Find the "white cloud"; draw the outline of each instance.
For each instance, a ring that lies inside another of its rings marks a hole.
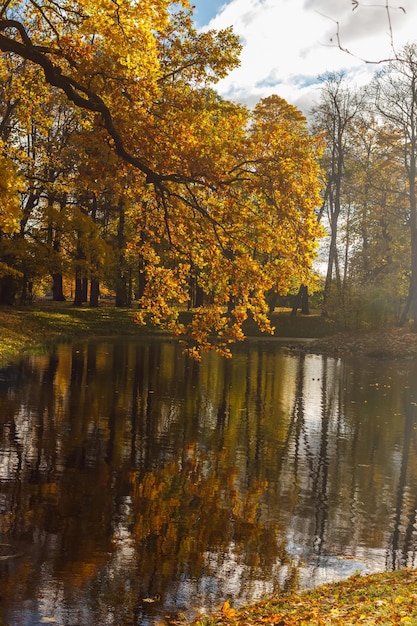
[[[346,70],[358,82],[365,82],[377,65],[363,63],[363,59],[374,61],[391,56],[390,22],[383,4],[366,6],[361,5],[353,12],[351,0],[230,0],[206,27],[217,29],[232,25],[244,45],[241,57],[241,66],[218,84],[217,89],[224,97],[251,105],[274,92],[307,112],[317,94],[318,76],[330,71]],[[416,27],[417,0],[402,0],[406,13],[394,6],[389,12],[395,44],[399,47],[417,37]],[[352,54],[341,51],[337,46],[337,31],[338,27],[342,46],[348,48]]]

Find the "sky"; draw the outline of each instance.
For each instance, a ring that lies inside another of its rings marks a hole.
[[[355,11],[351,0],[190,0],[194,6],[194,17],[197,28],[201,30],[216,29],[232,26],[242,43],[241,65],[216,85],[217,91],[225,98],[252,107],[261,99],[273,94],[277,94],[302,110],[306,115],[319,96],[320,82],[319,77],[328,72],[344,70],[351,83],[363,84],[369,81],[371,73],[382,67],[382,63],[374,63],[392,56],[391,32],[393,36],[394,49],[399,50],[407,42],[417,42],[417,0],[391,0],[389,14],[392,26],[391,30],[384,0],[361,0]],[[352,54],[341,51],[337,45],[336,34],[339,28],[340,44]]]

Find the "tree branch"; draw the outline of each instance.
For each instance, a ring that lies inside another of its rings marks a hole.
[[[394,38],[391,15],[391,11],[394,9],[399,10],[406,14],[404,7],[400,6],[394,7],[390,5],[389,0],[385,0],[385,4],[368,4],[360,3],[359,0],[352,0],[352,11],[354,11],[361,6],[368,8],[378,8],[385,9],[387,16],[390,40],[390,45],[393,55],[387,58],[373,60],[361,57],[342,45],[342,42],[340,32],[340,22],[318,11],[315,12],[332,21],[336,26],[336,31],[334,36],[336,43],[333,42],[333,38],[330,39],[331,45],[330,47],[336,47],[343,52],[369,65],[378,65],[390,62],[398,59],[395,50]]]
[[[62,90],[69,100],[79,108],[98,114],[101,118],[106,130],[113,141],[115,153],[123,160],[142,172],[146,177],[146,182],[161,188],[164,181],[171,181],[179,183],[200,182],[191,177],[183,176],[176,174],[163,175],[155,171],[144,161],[127,150],[124,142],[115,125],[112,113],[100,96],[96,93],[65,74],[61,69],[50,60],[47,54],[56,53],[53,50],[33,45],[30,38],[22,24],[16,20],[2,19],[0,23],[0,50],[4,52],[10,52],[39,66],[43,70],[47,84]],[[19,34],[22,41],[11,38],[4,32],[10,29],[16,30]]]

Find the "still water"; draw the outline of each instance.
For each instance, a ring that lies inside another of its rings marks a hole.
[[[165,340],[101,340],[59,345],[48,355],[27,358],[0,373],[0,623],[4,626],[33,626],[52,622],[64,626],[148,626],[182,614],[189,617],[218,608],[228,598],[235,607],[293,587],[304,588],[352,575],[416,565],[417,522],[417,364],[411,361],[343,360],[289,351],[276,341],[253,341],[237,347],[232,361],[208,354],[199,365],[184,357],[177,343]]]

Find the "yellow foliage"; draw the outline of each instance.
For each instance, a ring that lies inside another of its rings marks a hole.
[[[247,113],[210,95],[207,100],[208,107],[191,112],[186,106],[188,92],[184,91],[184,103],[174,122],[166,118],[163,123],[170,142],[176,130],[174,158],[193,167],[197,176],[212,181],[212,187],[196,183],[186,199],[180,187],[170,184],[168,198],[161,203],[150,198],[136,213],[136,222],[139,233],[135,247],[144,262],[146,275],[145,292],[140,302],[142,309],[138,317],[143,324],[147,319],[187,338],[189,354],[196,359],[214,346],[222,355],[230,356],[230,343],[244,339],[243,325],[250,315],[263,332],[271,333],[266,296],[269,289],[284,294],[302,284],[315,285],[315,277],[311,268],[323,229],[317,222],[315,210],[320,203],[321,190],[319,160],[322,148],[321,138],[309,135],[305,119],[299,111],[278,97],[267,98],[255,110],[249,128]],[[177,306],[190,301],[190,286],[193,282],[204,292],[204,305],[194,308],[190,323],[179,325]],[[184,125],[184,137],[178,138],[177,122]],[[157,142],[161,151],[164,140]]]
[[[87,273],[91,267],[97,272],[108,253],[106,245],[98,243],[99,229],[84,206],[93,199],[106,216],[113,214],[109,228],[104,227],[106,241],[127,240],[123,255],[114,243],[114,262],[121,263],[128,257],[143,267],[144,286],[136,322],[156,324],[185,339],[190,354],[197,359],[214,346],[223,355],[230,356],[230,344],[244,339],[243,325],[250,317],[263,332],[271,333],[266,296],[269,291],[285,293],[301,284],[311,285],[314,281],[311,266],[322,231],[315,218],[315,209],[320,203],[320,138],[309,135],[303,114],[276,95],[261,101],[252,113],[245,107],[225,101],[210,87],[237,65],[241,45],[231,29],[196,33],[188,2],[172,3],[168,0],[83,0],[58,3],[46,0],[42,4],[20,1],[12,4],[29,38],[46,64],[45,79],[64,93],[51,92],[48,99],[35,72],[18,72],[12,89],[22,93],[23,108],[39,139],[32,159],[19,156],[28,173],[43,176],[51,169],[60,173],[44,182],[43,197],[49,199],[39,209],[40,232],[56,230],[65,234],[65,249],[77,251],[76,268]],[[17,171],[7,162],[7,174],[0,189],[4,210],[0,214],[3,230],[18,229],[19,208]],[[22,32],[10,27],[3,31],[9,43],[18,43],[16,57],[22,48]],[[58,117],[68,125],[64,150],[60,136],[54,137]],[[126,231],[118,238],[117,221],[123,213]],[[49,264],[54,269],[61,259],[51,250]],[[179,317],[179,309],[193,309],[185,322]],[[28,43],[29,65],[37,62]],[[10,6],[2,17],[11,17]],[[70,98],[71,106],[64,100],[63,93]],[[74,209],[73,198],[81,200]]]
[[[0,230],[9,234],[19,231],[21,213],[20,208],[20,199],[19,194],[23,189],[23,181],[19,176],[16,167],[12,161],[5,156],[0,154],[0,169],[1,173],[0,180]]]

